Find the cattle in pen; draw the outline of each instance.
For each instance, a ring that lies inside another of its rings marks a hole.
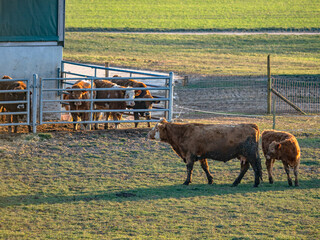
[[[291,134],[286,132],[280,131],[271,130],[267,130],[262,133],[262,148],[264,155],[266,159],[266,165],[268,173],[269,181],[271,184],[274,182],[273,177],[273,166],[276,159],[282,161],[285,171],[287,175],[287,179],[289,186],[292,186],[292,180],[290,176],[290,169],[289,167],[293,168],[295,179],[295,186],[299,186],[298,177],[298,173],[300,162],[300,148],[297,139]]]
[[[134,107],[133,105],[133,109],[138,110],[136,109],[145,110],[151,110],[153,106],[153,104],[156,104],[160,102],[156,100],[155,99],[151,94],[150,91],[145,89],[140,89],[142,90],[135,90],[135,98],[150,99],[149,101],[136,101]],[[111,81],[119,85],[127,87],[140,88],[147,88],[146,84],[132,79],[112,79]],[[134,112],[134,120],[139,120],[141,115],[141,118],[145,116],[146,120],[151,120],[151,112],[149,111],[142,111],[140,112]],[[139,122],[135,122],[135,126],[137,129],[138,123]],[[148,127],[150,127],[150,122],[147,122]],[[118,75],[114,75],[113,77],[119,77]]]
[[[27,89],[25,82],[21,81],[1,81],[0,84],[0,90],[4,90],[17,91],[15,92],[4,92],[0,93],[0,101],[3,102],[7,102],[14,101],[17,103],[5,103],[1,104],[2,112],[9,112],[13,113],[18,112],[26,112],[22,114],[14,114],[10,115],[10,114],[6,115],[6,119],[7,123],[18,123],[20,119],[22,119],[26,117],[27,113],[27,103],[22,103],[27,100],[27,91],[23,91]],[[5,75],[1,78],[4,79],[9,79],[7,80],[13,79],[10,77]],[[8,132],[12,132],[12,127],[10,124],[8,127]],[[15,132],[16,134],[18,125],[14,125],[14,134]],[[20,101],[21,103],[18,102]]]
[[[232,159],[236,158],[240,159],[241,170],[239,175],[232,184],[236,187],[240,182],[250,166],[253,168],[255,178],[254,183],[254,187],[258,186],[262,178],[261,161],[258,150],[259,132],[258,126],[254,124],[222,125],[218,124],[205,124],[193,123],[183,124],[167,122],[165,119],[161,119],[156,125],[148,134],[148,138],[162,141],[170,144],[173,149],[183,160],[186,164],[187,168],[187,177],[184,183],[186,185],[190,184],[192,180],[193,165],[196,161],[200,161],[201,166],[205,173],[209,184],[212,184],[213,178],[209,170],[207,159],[211,159],[225,162]]]
[[[91,113],[88,111],[94,109],[94,100],[96,96],[96,92],[93,90],[88,90],[91,89],[91,81],[87,80],[80,80],[76,82],[75,82],[69,90],[68,88],[69,96],[69,103],[72,117],[74,125],[74,130],[78,130],[78,123],[77,125],[78,118],[82,121],[90,121],[90,117]],[[85,123],[82,124],[85,130],[89,129],[91,128],[91,124]],[[95,84],[93,83],[92,89],[96,88],[95,87]]]
[[[128,107],[132,107],[135,105],[134,98],[134,90],[116,84],[110,81],[106,80],[94,80],[97,89],[97,94],[96,99],[102,101],[95,101],[95,108],[99,110],[124,110]],[[107,122],[111,114],[113,121],[120,121],[124,112],[105,112]],[[108,101],[108,99],[119,99],[119,101]],[[108,129],[108,123],[105,123],[105,129]],[[115,123],[115,128],[118,128],[119,123]],[[117,90],[107,90],[113,88]],[[100,88],[105,90],[98,90]]]

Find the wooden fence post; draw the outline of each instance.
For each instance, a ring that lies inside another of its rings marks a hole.
[[[268,83],[268,87],[267,92],[268,90],[267,99],[267,113],[270,114],[271,114],[272,95],[271,89],[272,89],[271,73],[270,60],[270,55],[268,55],[267,60],[267,71]]]
[[[110,67],[110,63],[109,62],[105,62],[105,68],[109,68]],[[109,70],[106,69],[105,72],[105,77],[109,77]]]

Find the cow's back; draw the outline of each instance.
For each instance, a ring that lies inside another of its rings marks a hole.
[[[223,125],[217,124],[209,125],[211,124],[168,124],[168,132],[172,135],[174,144],[180,145],[183,152],[190,152],[195,155],[225,161],[245,154],[246,151],[257,151],[258,149],[259,130],[256,124]],[[249,150],[245,148],[247,147],[254,148]]]
[[[266,154],[268,151],[269,146],[273,141],[280,142],[290,138],[295,137],[291,134],[286,132],[273,130],[265,130],[262,134],[261,136],[262,146],[263,153]]]

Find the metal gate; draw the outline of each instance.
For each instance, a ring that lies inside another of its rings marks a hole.
[[[31,92],[32,87],[29,79],[0,79],[0,108],[1,110],[0,115],[1,119],[0,126],[8,126],[10,133],[13,126],[16,129],[18,125],[26,125],[30,126],[31,122]],[[17,84],[21,83],[26,85],[26,89],[22,90],[23,89],[17,89]]]

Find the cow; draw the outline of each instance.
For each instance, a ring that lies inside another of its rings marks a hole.
[[[262,148],[264,155],[266,159],[266,165],[269,179],[269,183],[273,184],[274,181],[272,172],[274,163],[276,159],[282,161],[287,177],[288,182],[289,186],[292,186],[292,180],[289,173],[290,173],[289,167],[293,168],[294,173],[295,177],[295,186],[299,186],[298,177],[298,173],[300,162],[300,148],[297,139],[291,134],[287,132],[271,130],[267,130],[262,133]]]
[[[96,91],[88,91],[88,89],[91,89],[91,81],[87,80],[80,80],[76,82],[75,82],[70,89],[68,89],[69,94],[69,98],[70,110],[72,111],[76,111],[78,110],[79,112],[72,112],[71,113],[74,125],[73,130],[76,131],[78,127],[77,122],[79,117],[81,122],[82,121],[89,121],[90,119],[90,113],[88,112],[80,112],[80,111],[86,110],[86,111],[91,109],[91,101],[72,101],[75,100],[86,100],[91,99],[91,93],[93,95],[92,99],[95,99],[96,95]],[[84,123],[83,126],[85,130],[90,129],[90,124]],[[92,88],[96,88],[94,82]]]
[[[136,101],[134,106],[133,109],[137,109],[148,110],[152,109],[153,104],[156,104],[161,102],[154,99],[149,90],[135,90],[135,98],[152,99],[151,101]],[[146,84],[132,79],[112,79],[111,81],[119,85],[127,87],[140,88],[147,88]],[[151,120],[151,112],[149,111],[142,111],[140,112],[134,112],[134,120],[140,120],[139,116],[144,117],[145,114],[145,116],[147,120]],[[135,128],[139,127],[138,126],[138,122],[135,122]],[[150,128],[150,122],[147,122],[148,127]],[[118,75],[114,75],[113,77],[119,77]]]
[[[127,106],[132,107],[136,104],[133,100],[134,98],[134,90],[120,86],[107,80],[94,80],[95,83],[97,88],[121,88],[121,90],[97,90],[97,94],[96,99],[105,99],[105,101],[96,101],[95,104],[96,109],[103,110],[108,109],[113,110],[117,109],[121,110],[122,109],[126,109]],[[123,113],[117,112],[106,112],[106,120],[108,121],[110,114],[111,114],[114,121],[118,121],[121,120],[122,116]],[[129,99],[126,101],[109,101],[106,99]],[[119,123],[115,123],[115,128],[118,128]],[[105,129],[108,129],[108,123],[105,124]]]
[[[194,163],[199,160],[202,168],[206,174],[208,180],[208,184],[212,184],[213,178],[208,168],[207,158],[225,162],[232,159],[237,158],[241,160],[241,170],[239,175],[231,186],[237,186],[251,165],[254,171],[255,178],[254,187],[258,187],[259,183],[262,178],[261,161],[258,150],[259,134],[259,127],[255,124],[247,124],[229,125],[211,124],[189,123],[185,124],[179,123],[171,123],[166,121],[166,119],[161,119],[148,134],[148,139],[152,139],[159,140],[163,142],[169,143],[178,156],[180,156],[186,164],[187,170],[187,177],[184,184],[188,186],[191,182]]]
[[[2,92],[4,93],[0,93],[0,101],[26,101],[27,97],[27,93],[25,92]],[[0,82],[0,90],[14,90],[18,91],[22,90],[26,90],[27,88],[26,84],[22,81],[2,81],[4,82]],[[1,104],[2,111],[13,112],[26,112],[27,110],[27,104],[25,103],[3,103],[5,104]],[[19,119],[23,118],[25,114],[14,114],[10,115],[7,115],[7,122],[10,123],[18,123]],[[13,79],[10,77],[5,75],[1,78],[4,79]],[[12,132],[12,125],[8,126],[8,132]],[[14,128],[14,133],[17,133],[17,125],[15,125]],[[30,128],[29,126],[29,130],[30,132]]]

